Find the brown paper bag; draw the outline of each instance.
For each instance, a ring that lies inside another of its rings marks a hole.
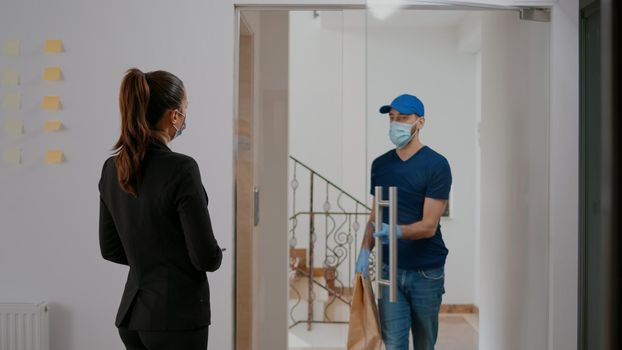
[[[351,307],[348,333],[347,350],[380,350],[381,346],[381,333],[378,312],[372,287],[370,279],[364,279],[361,273],[356,273],[353,295]]]

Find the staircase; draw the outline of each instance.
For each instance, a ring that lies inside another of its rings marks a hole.
[[[290,179],[290,199],[291,207],[288,238],[289,242],[289,350],[309,350],[316,349],[327,350],[346,349],[350,302],[352,297],[355,261],[369,216],[370,210],[366,205],[320,174],[290,155],[290,162],[293,169]],[[373,279],[373,256],[370,265]]]
[[[289,350],[345,350],[347,339],[348,325],[352,287],[335,287],[334,268],[328,267],[317,267],[313,269],[313,279],[310,281],[306,264],[296,266],[290,266],[291,273],[290,278],[289,303],[290,316],[289,333]],[[290,254],[300,261],[306,261],[307,255],[307,249],[292,249]],[[309,305],[312,305],[314,315],[311,329],[306,328]],[[309,283],[311,283],[311,292],[314,298],[309,298]]]

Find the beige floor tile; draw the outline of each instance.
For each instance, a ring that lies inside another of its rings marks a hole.
[[[473,323],[477,326],[477,315],[468,315],[469,321],[461,314],[444,314],[446,315],[441,315],[439,325],[439,333],[436,347],[434,348],[437,350],[477,350],[478,346],[478,333],[476,329],[472,324]]]

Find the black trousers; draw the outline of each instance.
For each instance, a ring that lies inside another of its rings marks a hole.
[[[206,350],[208,341],[209,327],[205,327],[197,330],[179,331],[140,331],[130,330],[121,327],[118,328],[120,336],[127,350]]]

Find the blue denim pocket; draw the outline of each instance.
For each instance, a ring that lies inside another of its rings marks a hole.
[[[444,272],[444,267],[440,267],[442,268],[438,268],[423,270],[419,270],[420,274],[426,279],[431,280],[439,280],[444,278],[445,277]]]

